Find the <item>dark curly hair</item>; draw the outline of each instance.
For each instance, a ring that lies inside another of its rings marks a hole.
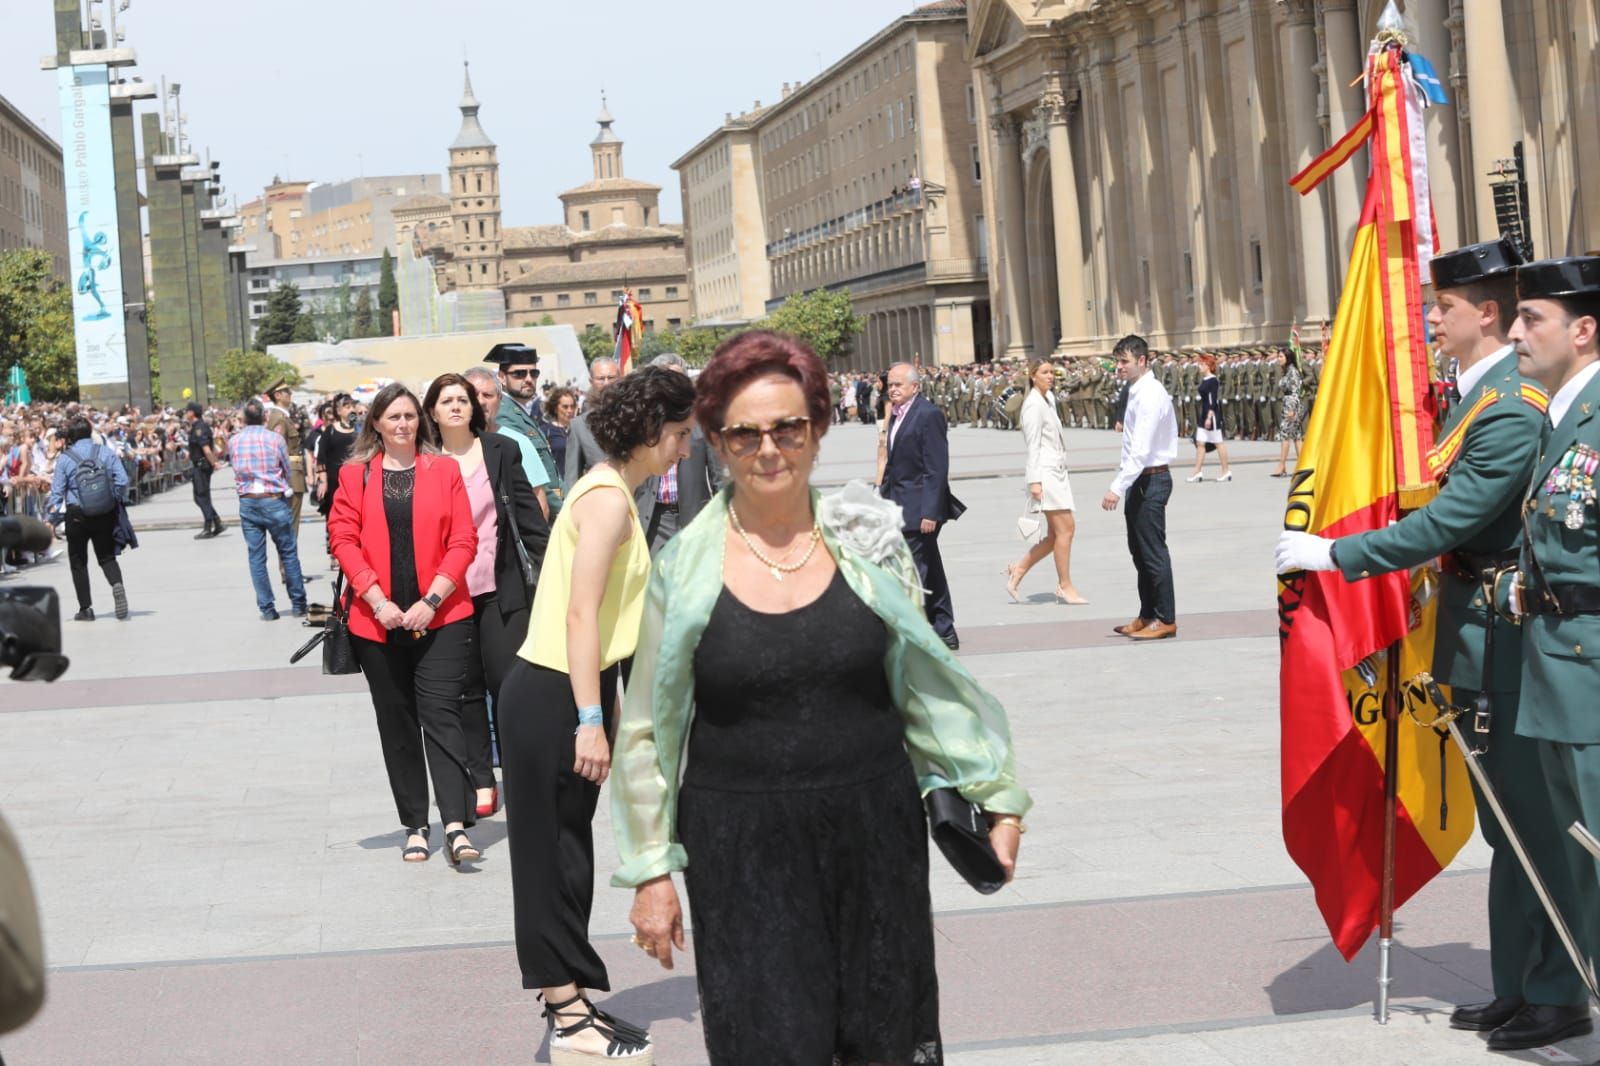
[[[547,417],[552,423],[556,420],[559,405],[562,399],[572,399],[576,405],[578,398],[578,393],[576,389],[564,386],[555,388],[549,395],[544,404],[544,410]]]
[[[625,375],[605,389],[586,416],[586,423],[599,446],[613,459],[624,460],[640,447],[657,444],[666,423],[689,420],[694,412],[695,386],[686,375],[670,369],[648,366]]]

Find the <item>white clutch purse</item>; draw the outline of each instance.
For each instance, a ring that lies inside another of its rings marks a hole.
[[[1017,528],[1019,536],[1024,542],[1031,542],[1038,538],[1042,525],[1042,520],[1035,514],[1023,514],[1017,518]]]

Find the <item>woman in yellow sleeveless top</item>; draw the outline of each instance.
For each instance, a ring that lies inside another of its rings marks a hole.
[[[632,495],[648,477],[665,475],[688,452],[695,387],[681,372],[647,366],[607,387],[586,422],[608,457],[568,489],[565,504],[552,529],[532,609],[528,637],[502,687],[497,707],[512,872],[517,952],[524,988],[541,990],[551,1031],[551,1058],[555,1066],[569,1066],[592,1061],[648,1066],[653,1051],[644,1031],[596,1009],[585,996],[585,989],[610,990],[606,968],[587,938],[594,881],[592,823],[601,785],[609,774],[619,663],[635,652],[651,561]]]

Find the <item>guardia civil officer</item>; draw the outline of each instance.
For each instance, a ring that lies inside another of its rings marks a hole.
[[[1521,372],[1539,381],[1551,396],[1530,483],[1517,605],[1522,612],[1524,710],[1517,732],[1538,742],[1544,779],[1559,830],[1579,820],[1592,831],[1600,829],[1600,524],[1597,520],[1596,487],[1600,477],[1600,255],[1535,262],[1519,271],[1519,310],[1511,332]],[[1600,931],[1595,914],[1600,896],[1600,872],[1593,857],[1564,836],[1573,890],[1585,906],[1567,914],[1583,952],[1591,959],[1600,954]],[[1542,1042],[1592,1031],[1587,1008],[1550,1018]]]
[[[1443,558],[1433,674],[1453,688],[1453,702],[1477,712],[1462,721],[1468,735],[1483,751],[1482,766],[1542,877],[1553,889],[1562,913],[1570,918],[1583,904],[1573,897],[1566,844],[1541,773],[1539,745],[1519,733],[1519,721],[1536,712],[1529,693],[1519,700],[1522,672],[1521,639],[1516,625],[1493,609],[1496,582],[1508,588],[1521,536],[1521,506],[1535,462],[1546,402],[1544,390],[1521,374],[1508,335],[1515,317],[1519,252],[1505,240],[1461,248],[1431,261],[1436,299],[1427,320],[1444,354],[1459,363],[1460,402],[1452,406],[1428,461],[1442,488],[1430,503],[1387,528],[1331,540],[1304,533],[1283,533],[1277,551],[1279,571],[1339,569],[1350,582]],[[1493,1002],[1460,1007],[1450,1016],[1453,1028],[1488,1031],[1491,1050],[1530,1049],[1588,1029],[1587,991],[1497,821],[1474,781],[1481,833],[1491,847],[1489,914]]]

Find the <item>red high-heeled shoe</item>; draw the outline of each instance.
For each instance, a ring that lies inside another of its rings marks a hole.
[[[491,786],[490,791],[490,801],[486,804],[480,803],[476,805],[475,811],[477,818],[488,818],[498,812],[500,805],[500,798],[497,786]]]

